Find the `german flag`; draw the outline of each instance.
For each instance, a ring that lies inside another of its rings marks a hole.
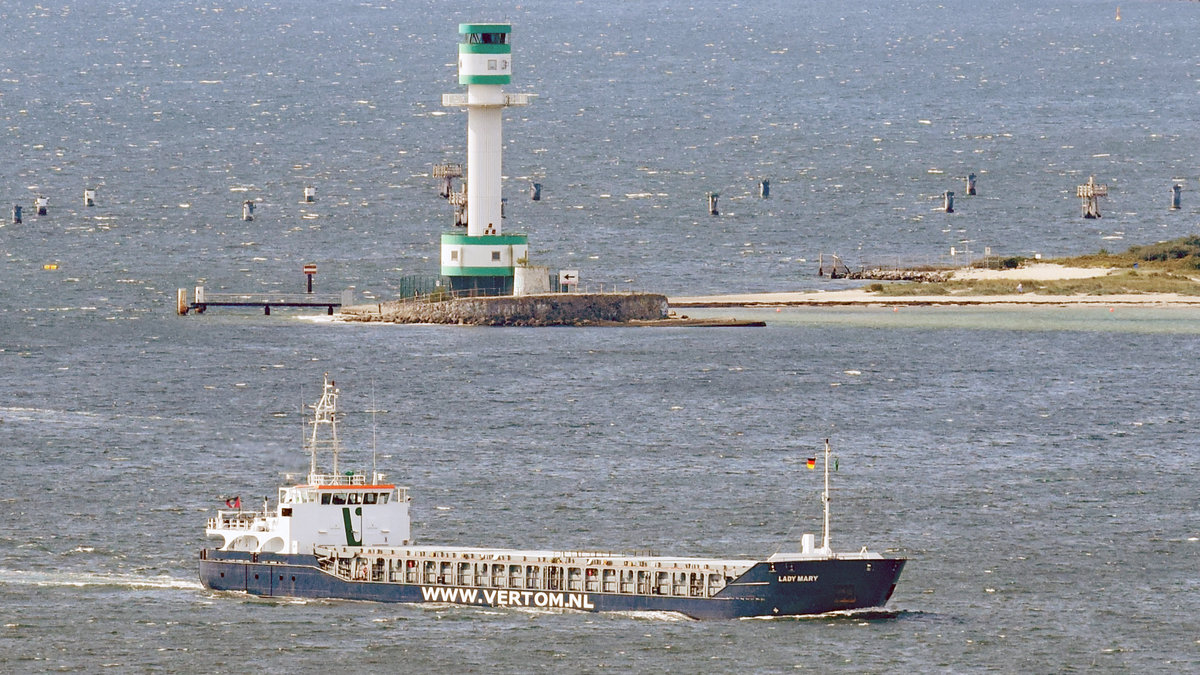
[[[814,470],[816,463],[816,457],[811,457],[806,459],[806,465],[809,470]]]

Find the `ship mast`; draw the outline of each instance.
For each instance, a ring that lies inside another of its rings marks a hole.
[[[338,472],[338,455],[340,448],[337,432],[337,403],[338,391],[333,383],[325,373],[322,396],[318,403],[312,406],[313,413],[311,434],[306,445],[310,455],[310,472],[308,482],[314,485],[320,483],[320,476],[318,472],[317,457],[322,446],[328,448],[332,457],[331,473],[336,476]],[[326,437],[321,438],[321,429],[324,425],[329,428]]]
[[[832,552],[830,546],[830,501],[831,503],[830,488],[829,464],[830,458],[830,444],[828,439],[825,439],[824,483],[824,491],[822,497],[824,508],[824,519],[822,548],[827,555]]]

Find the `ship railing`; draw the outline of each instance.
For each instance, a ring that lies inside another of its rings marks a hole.
[[[367,475],[359,473],[352,474],[315,474],[311,476],[312,482],[317,485],[345,485],[350,486],[367,484]]]
[[[291,293],[265,291],[250,293],[216,293],[206,292],[203,297],[204,304],[241,303],[262,304],[266,303],[277,304],[342,304],[343,296],[339,294]]]
[[[576,284],[568,287],[561,284],[556,276],[551,276],[551,289],[547,293],[538,295],[600,294],[619,295],[635,295],[647,293],[630,282],[594,282],[590,284]],[[434,304],[447,301],[467,298],[508,297],[513,296],[491,296],[476,289],[466,289],[453,291],[440,286],[431,291],[403,294],[387,302],[402,305],[425,304]]]
[[[223,511],[218,511],[218,515],[208,520],[207,527],[211,529],[250,529],[256,520],[264,518],[268,515],[264,512],[248,511],[241,510],[235,511]]]

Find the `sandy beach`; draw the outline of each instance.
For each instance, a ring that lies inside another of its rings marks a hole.
[[[1175,306],[1200,307],[1200,297],[1174,294],[1052,295],[1040,295],[1031,290],[1020,294],[1000,295],[925,295],[883,296],[867,290],[863,288],[834,291],[778,292],[764,293],[669,297],[669,303],[672,308],[701,307],[775,306],[868,306],[938,305],[951,306],[1005,305],[1061,306],[1079,305],[1094,306]],[[1104,268],[1076,268],[1046,263],[1039,263],[1012,270],[964,269],[953,272],[953,279],[1005,279],[1029,284],[1031,288],[1036,282],[1105,276],[1115,270]]]

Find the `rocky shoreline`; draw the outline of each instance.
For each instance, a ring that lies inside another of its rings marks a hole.
[[[487,326],[602,326],[663,327],[740,327],[765,325],[763,321],[728,319],[693,319],[671,313],[666,296],[659,294],[637,293],[581,294],[570,293],[521,296],[456,298],[438,301],[416,300],[403,300],[343,307],[338,319],[348,322],[375,322],[399,324],[445,324]]]
[[[953,271],[872,268],[851,272],[844,277],[848,279],[863,280],[890,281],[894,282],[903,281],[931,283],[947,281],[953,277]]]
[[[659,294],[635,293],[611,293],[607,294],[549,294],[521,296],[487,296],[454,298],[442,300],[408,299],[341,308],[341,319],[350,322],[378,322],[402,324],[415,323],[508,326],[592,325],[667,319],[669,311],[666,297]]]

